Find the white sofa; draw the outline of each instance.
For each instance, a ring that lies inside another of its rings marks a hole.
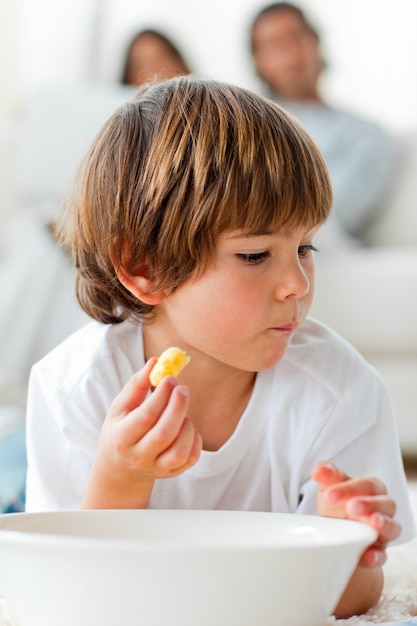
[[[57,217],[66,191],[81,159],[95,135],[114,110],[131,95],[131,90],[124,88],[115,89],[103,86],[92,86],[85,88],[44,88],[35,94],[24,111],[19,124],[13,123],[14,141],[7,135],[15,156],[12,183],[7,191],[0,178],[2,199],[13,198],[14,214],[6,210],[0,213],[3,217],[0,264],[0,288],[2,303],[0,310],[0,407],[11,406],[24,410],[28,380],[31,366],[72,332],[88,321],[75,299],[73,268],[67,255],[58,248],[47,223]]]
[[[405,457],[417,460],[417,132],[398,138],[403,155],[395,182],[386,198],[381,212],[368,231],[368,247],[359,249],[345,250],[338,254],[318,254],[317,261],[316,294],[311,314],[330,325],[354,345],[380,372],[386,381],[391,392],[395,409],[401,446]]]
[[[311,314],[327,323],[344,336],[382,373],[391,391],[397,417],[401,445],[404,455],[417,458],[417,133],[401,139],[404,156],[396,183],[387,197],[383,211],[368,232],[369,246],[364,249],[318,254],[316,296]],[[21,161],[19,165],[18,200],[24,212],[54,214],[78,163],[95,134],[113,110],[134,93],[129,88],[88,86],[45,89],[36,94],[27,112],[20,144]],[[84,321],[77,311],[66,304],[66,320],[53,336],[54,343]],[[47,342],[39,342],[30,354],[30,361],[36,360],[50,347],[51,337]],[[18,353],[28,357],[27,343],[21,344]],[[63,303],[69,293],[61,288]],[[25,375],[30,364],[26,357]],[[50,250],[55,257],[59,252]]]

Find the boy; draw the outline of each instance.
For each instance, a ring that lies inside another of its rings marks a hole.
[[[31,377],[28,418],[28,510],[87,508],[209,508],[309,513],[362,520],[378,530],[378,541],[366,551],[335,612],[338,617],[364,611],[379,600],[386,545],[401,534],[402,541],[412,537],[414,531],[390,403],[380,378],[349,345],[323,325],[307,318],[314,292],[313,238],[329,213],[333,198],[323,158],[305,132],[275,104],[242,89],[188,76],[154,85],[114,114],[97,138],[85,160],[63,232],[64,242],[71,247],[78,270],[77,294],[84,310],[96,320],[67,340],[35,366]],[[150,393],[149,375],[158,354],[171,345],[183,348],[192,359],[177,381],[168,376]],[[394,517],[396,505],[386,488],[397,495],[398,519]]]

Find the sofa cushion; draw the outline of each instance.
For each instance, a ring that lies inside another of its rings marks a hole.
[[[115,110],[121,105],[132,98],[135,92],[133,88],[116,85],[92,85],[43,87],[34,92],[28,104],[23,123],[20,145],[21,156],[17,174],[19,200],[23,207],[34,207],[51,208],[53,213],[60,203],[81,161],[97,133]]]
[[[362,353],[387,355],[392,354],[417,355],[417,247],[404,248],[373,248],[346,250],[337,255],[329,253],[317,254],[316,291],[311,314],[332,327],[348,340]]]

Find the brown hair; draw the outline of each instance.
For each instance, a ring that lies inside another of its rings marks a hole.
[[[214,259],[218,237],[225,231],[238,229],[259,231],[317,225],[325,220],[331,208],[332,194],[326,167],[317,147],[298,123],[275,103],[242,88],[189,76],[164,81],[147,88],[113,114],[97,137],[85,159],[61,231],[62,242],[71,248],[78,271],[77,294],[82,307],[91,316],[105,323],[115,323],[132,316],[141,319],[149,315],[153,307],[139,301],[118,281],[115,268],[121,268],[126,274],[133,274],[140,263],[147,262],[155,289],[173,289],[205,268]]]

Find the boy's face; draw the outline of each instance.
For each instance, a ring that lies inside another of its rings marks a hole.
[[[245,371],[259,371],[270,368],[282,358],[293,335],[305,318],[312,303],[314,283],[313,237],[319,228],[308,231],[300,230],[287,235],[274,233],[246,234],[242,232],[227,232],[220,237],[215,262],[197,279],[187,281],[164,299],[158,306],[158,318],[183,348],[191,353],[196,350],[225,364]]]

